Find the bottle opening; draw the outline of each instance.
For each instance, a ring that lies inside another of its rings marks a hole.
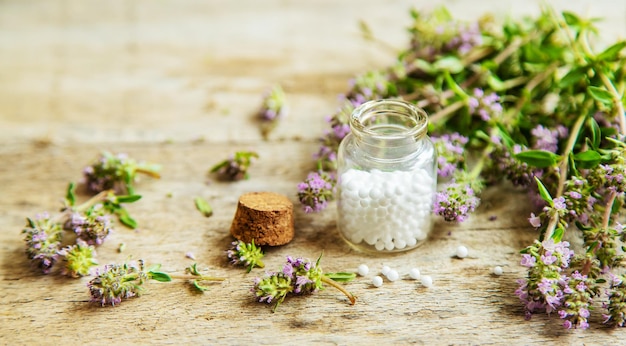
[[[384,140],[388,141],[412,139],[418,139],[426,134],[428,123],[428,119],[427,115],[423,110],[408,102],[401,100],[376,100],[366,102],[355,109],[352,114],[350,121],[350,126],[354,134],[359,137],[367,137],[371,139]]]

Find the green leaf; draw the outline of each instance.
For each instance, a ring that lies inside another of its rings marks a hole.
[[[29,227],[34,229],[35,227],[36,229],[36,224],[32,219],[27,217],[27,219],[26,217],[27,223]]]
[[[556,229],[555,230],[551,237],[554,241],[556,243],[560,242],[561,241],[564,234],[564,229],[561,227],[560,227]]]
[[[201,275],[198,270],[197,267],[197,263],[193,263],[193,264],[186,268],[186,270],[190,275],[199,276]]]
[[[454,80],[451,75],[450,72],[447,71],[443,73],[444,78],[446,82],[452,91],[458,96],[466,100],[470,97],[464,92],[464,91],[461,86],[458,85]]]
[[[598,284],[601,284],[606,283],[606,279],[601,278],[599,278],[594,281]]]
[[[213,212],[212,208],[207,201],[200,197],[196,197],[194,201],[195,203],[196,209],[202,213],[205,217],[209,217],[212,216]]]
[[[132,229],[136,229],[138,225],[136,221],[131,217],[125,209],[121,208],[116,211],[116,212],[120,221],[121,222],[128,227]]]
[[[168,282],[172,281],[172,280],[171,276],[166,273],[162,272],[154,271],[149,271],[150,278],[160,282]]]
[[[210,173],[214,173],[218,171],[223,167],[227,166],[229,163],[228,159],[223,161],[217,164],[210,169]]]
[[[600,127],[595,119],[590,117],[589,120],[589,125],[591,129],[591,139],[592,145],[594,149],[599,147],[601,142],[601,136],[602,136]]]
[[[575,221],[575,224],[578,229],[582,231],[591,230],[592,228],[593,227],[587,226],[583,224],[579,221]]]
[[[136,201],[142,198],[142,196],[140,195],[123,195],[121,196],[117,196],[117,202],[120,203],[131,203]]]
[[[597,56],[596,59],[598,61],[614,61],[618,59],[620,53],[626,46],[626,41],[621,41],[609,47],[604,51]]]
[[[324,275],[329,278],[335,281],[340,282],[348,282],[353,280],[357,277],[355,273],[347,272],[336,272],[334,273],[325,273]]]
[[[563,11],[562,13],[563,17],[564,18],[566,23],[571,26],[579,26],[581,23],[581,21],[579,17],[575,14],[571,12],[567,11]]]
[[[624,205],[624,203],[621,198],[616,198],[613,203],[611,210],[611,214],[618,214],[620,210]]]
[[[505,85],[500,78],[496,75],[490,73],[487,78],[487,82],[490,88],[494,90],[495,91],[501,91],[505,89]]]
[[[504,145],[508,148],[512,148],[515,144],[515,142],[501,123],[497,123],[496,126],[497,126],[500,137],[501,138]]]
[[[68,184],[68,186],[66,194],[66,199],[70,207],[75,205],[76,198],[75,191],[76,187],[75,183],[72,182]]]
[[[209,288],[208,286],[204,286],[200,284],[198,280],[193,280],[192,284],[197,290],[203,292],[209,290]]]
[[[542,150],[528,150],[519,153],[515,155],[515,158],[531,166],[539,168],[544,168],[552,166],[556,164],[560,157],[558,155],[548,151]]]
[[[596,100],[602,103],[607,104],[609,105],[613,103],[613,99],[611,93],[605,89],[593,86],[588,86],[588,90],[591,96]]]
[[[454,56],[447,56],[438,60],[432,65],[435,70],[440,71],[447,71],[453,74],[458,73],[464,70],[464,66],[462,62],[458,57]]]
[[[426,61],[422,59],[415,59],[412,65],[416,68],[423,71],[428,74],[433,75],[431,74],[436,74],[437,70],[433,67],[433,65]]]
[[[552,197],[549,192],[545,186],[540,180],[540,179],[535,176],[535,177],[540,195],[544,201],[546,201],[549,205],[553,205],[553,201]]]
[[[587,71],[588,69],[585,65],[584,67],[580,67],[570,70],[564,77],[559,80],[558,85],[559,88],[566,88],[578,82],[582,79],[586,77]]]
[[[148,272],[157,271],[161,268],[161,264],[156,264],[152,265],[149,269]]]
[[[574,159],[576,163],[580,168],[587,169],[593,168],[597,166],[602,160],[602,156],[596,151],[592,150],[589,150],[584,152],[580,152],[574,155]]]
[[[589,245],[586,252],[588,254],[592,253],[595,249],[599,242],[597,241],[595,241]]]

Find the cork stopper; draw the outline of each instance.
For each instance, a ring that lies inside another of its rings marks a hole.
[[[229,232],[238,240],[248,243],[254,241],[256,245],[265,245],[276,246],[286,244],[292,240],[294,236],[294,225],[293,204],[286,196],[271,192],[252,192],[240,196],[236,212]]]

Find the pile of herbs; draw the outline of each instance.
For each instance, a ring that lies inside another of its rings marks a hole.
[[[339,108],[328,120],[330,128],[321,139],[322,146],[316,155],[318,171],[311,173],[334,184],[337,148],[343,137],[349,132],[348,119],[354,108],[370,99],[399,98],[415,103],[430,115],[430,132],[438,150],[439,191],[434,202],[434,212],[448,221],[463,222],[479,204],[481,191],[488,185],[507,181],[529,193],[529,200],[535,212],[528,216],[530,224],[537,229],[537,240],[522,251],[521,264],[528,268],[528,277],[519,280],[518,294],[528,318],[535,312],[557,313],[566,328],[587,328],[591,308],[600,306],[604,322],[618,326],[626,325],[626,276],[623,269],[624,219],[626,180],[626,117],[624,110],[625,41],[596,47],[599,35],[593,20],[568,12],[559,13],[546,8],[537,16],[497,23],[491,16],[485,16],[472,24],[455,20],[444,8],[428,13],[411,11],[410,44],[387,69],[366,72],[354,79]],[[322,210],[333,197],[334,191],[308,179],[297,187],[305,212]],[[563,237],[566,232],[576,233],[567,235],[582,238],[584,250],[575,254]],[[365,36],[372,38],[371,32],[363,25]]]

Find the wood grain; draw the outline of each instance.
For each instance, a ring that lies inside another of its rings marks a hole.
[[[347,89],[348,79],[365,70],[387,66],[394,59],[395,51],[359,38],[358,20],[366,21],[376,36],[398,49],[405,46],[409,7],[432,9],[434,2],[401,0],[385,1],[251,1],[51,0],[47,1],[0,1],[0,242],[0,343],[5,345],[90,344],[366,344],[591,344],[614,345],[624,341],[624,331],[602,327],[597,316],[590,331],[564,331],[557,317],[538,316],[527,322],[513,292],[524,271],[518,265],[519,251],[536,237],[526,220],[528,212],[525,193],[504,185],[486,190],[479,211],[461,226],[437,222],[431,240],[416,250],[397,255],[374,256],[357,253],[341,242],[335,226],[333,205],[320,215],[308,215],[296,210],[296,236],[290,245],[269,249],[264,261],[268,269],[279,269],[286,255],[315,258],[324,252],[322,264],[326,271],[354,271],[362,262],[378,273],[384,264],[397,269],[404,279],[377,289],[370,285],[371,274],[345,286],[360,298],[354,307],[332,287],[305,299],[289,299],[273,314],[267,306],[255,302],[249,291],[254,277],[264,272],[256,268],[251,274],[228,265],[224,252],[232,239],[228,232],[240,194],[253,191],[272,191],[287,195],[297,206],[296,186],[314,166],[311,158],[325,125],[323,118],[337,107],[336,96]],[[162,180],[144,179],[136,186],[143,199],[128,208],[141,225],[135,232],[119,226],[97,253],[101,264],[141,258],[148,263],[160,263],[164,271],[180,273],[193,262],[184,255],[193,252],[202,269],[228,279],[197,295],[186,282],[150,283],[144,297],[124,301],[120,306],[101,308],[88,303],[87,278],[74,280],[55,275],[43,276],[29,269],[20,232],[26,218],[44,210],[57,211],[68,181],[79,181],[81,169],[102,151],[126,152],[134,158],[163,164]],[[553,5],[607,19],[600,24],[604,39],[611,40],[626,33],[626,3],[607,0],[557,1]],[[265,142],[252,118],[266,89],[279,82],[289,97],[290,115]],[[248,180],[235,183],[217,182],[206,175],[208,169],[232,151],[253,149],[261,155]],[[534,2],[485,0],[471,1],[440,1],[461,17],[471,20],[486,11],[515,16],[537,12],[540,6]],[[434,288],[426,289],[406,275],[413,266],[434,278]],[[206,219],[195,209],[193,200],[200,195],[213,205],[214,215]],[[462,243],[471,250],[467,259],[453,259],[454,249]],[[503,276],[492,276],[491,271],[496,264],[505,268]],[[120,242],[127,245],[123,253],[116,251]],[[578,247],[581,240],[569,239]]]

